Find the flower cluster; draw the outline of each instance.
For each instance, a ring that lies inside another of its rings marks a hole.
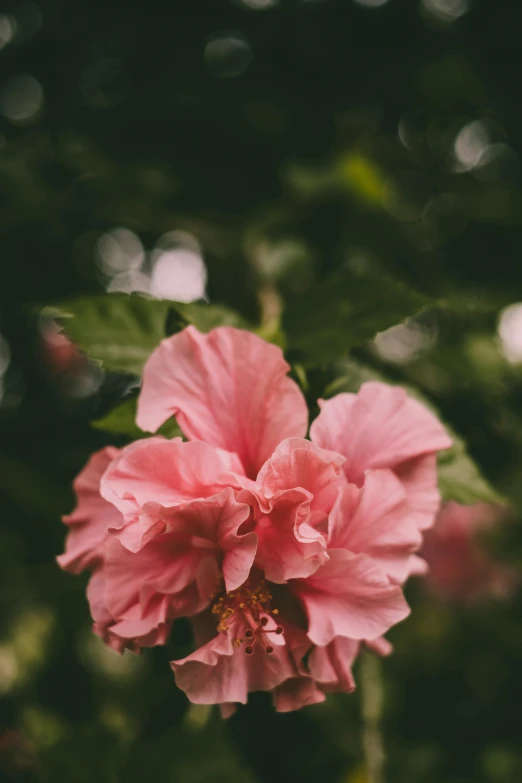
[[[287,711],[324,700],[326,692],[353,690],[352,664],[363,642],[384,654],[390,646],[381,636],[410,612],[400,588],[410,574],[424,571],[424,562],[415,554],[422,542],[422,532],[433,524],[439,505],[435,454],[452,443],[436,417],[401,389],[374,382],[363,384],[358,394],[342,394],[321,402],[307,440],[308,407],[279,349],[248,332],[222,326],[205,335],[190,327],[161,343],[146,363],[136,422],[145,431],[154,432],[173,415],[187,440],[149,437],[121,449],[109,447],[94,454],[76,480],[77,507],[65,520],[70,529],[60,565],[71,572],[92,569],[88,592],[95,632],[112,648],[121,652],[165,643],[176,618],[191,617],[196,650],[172,665],[176,681],[194,703],[220,704],[226,716],[254,690],[272,691],[276,710]]]
[[[508,598],[517,586],[519,579],[513,568],[495,559],[481,540],[482,535],[492,531],[506,521],[507,511],[503,506],[483,503],[467,506],[452,502],[448,502],[443,505],[434,525],[425,538],[422,553],[429,566],[427,585],[434,594],[442,598],[459,600],[468,603],[489,598]]]

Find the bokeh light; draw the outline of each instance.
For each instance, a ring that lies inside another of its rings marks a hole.
[[[110,280],[107,286],[108,290],[130,293],[136,291],[146,292],[148,288],[148,279],[141,269],[145,258],[145,253],[142,243],[136,234],[124,227],[116,227],[100,237],[95,246],[95,259],[98,266],[101,270]]]
[[[9,365],[10,361],[10,352],[9,347],[6,340],[5,340],[0,333],[0,405],[4,396],[5,384],[4,380],[5,374]]]
[[[505,308],[500,314],[498,326],[498,333],[501,343],[502,352],[508,361],[514,364],[522,363],[522,303],[515,303]]]
[[[468,0],[422,0],[422,5],[431,15],[440,20],[446,22],[452,22],[466,13],[469,9],[469,4]]]
[[[216,78],[229,78],[237,76],[245,71],[253,57],[250,45],[244,36],[237,32],[224,32],[211,37],[204,50],[204,57],[208,67]]]
[[[462,171],[469,171],[479,164],[489,145],[489,137],[486,126],[479,121],[474,121],[464,126],[459,132],[454,143],[454,152],[457,163],[457,170]]]
[[[55,624],[55,617],[51,610],[43,606],[33,606],[18,615],[9,628],[5,637],[5,641],[0,647],[0,691],[6,692],[11,689],[26,684],[34,675],[42,665],[44,658],[44,654],[50,645]]]
[[[136,677],[146,667],[146,658],[134,655],[127,651],[122,657],[106,646],[99,637],[93,634],[89,627],[81,637],[79,644],[79,653],[90,668],[99,672],[111,679],[123,681]]]
[[[379,333],[376,337],[373,344],[378,355],[388,362],[401,365],[410,363],[435,346],[437,335],[436,330],[430,324],[430,328],[425,324],[414,320],[410,320]]]
[[[371,8],[376,8],[381,7],[391,1],[389,0],[353,0],[359,5]]]
[[[271,8],[275,6],[279,3],[279,0],[235,0],[236,3],[249,9],[254,10],[265,10]]]
[[[0,695],[7,693],[11,688],[15,682],[19,671],[16,655],[14,649],[8,645],[0,645]]]
[[[97,243],[96,248],[100,268],[108,275],[114,275],[141,266],[145,256],[143,247],[138,237],[130,230],[122,227],[118,227],[101,236]]]
[[[33,76],[26,74],[11,78],[0,87],[0,113],[14,124],[23,124],[32,122],[38,118],[43,108],[44,100],[44,93],[41,85]]]
[[[207,276],[206,268],[199,245],[191,235],[184,232],[172,231],[162,236],[151,254],[151,271],[149,292],[154,297],[176,301],[187,302],[205,298],[205,292]]]
[[[101,235],[95,243],[95,260],[97,266],[103,273],[108,291],[129,293],[136,292],[146,293],[158,299],[168,299],[173,301],[188,302],[205,298],[207,272],[198,241],[189,232],[179,231],[167,232],[160,237],[151,252],[147,253],[139,237],[130,229],[119,226]]]
[[[16,35],[17,25],[15,18],[7,14],[0,14],[0,50],[12,41]]]

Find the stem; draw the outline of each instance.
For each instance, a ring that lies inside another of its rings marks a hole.
[[[362,715],[364,723],[364,733],[363,737],[365,760],[368,778],[368,783],[384,783],[384,763],[385,759],[380,724],[382,712],[383,693],[381,675],[381,664],[379,658],[374,654],[364,651],[361,657],[360,670],[361,674],[362,706]]]
[[[279,322],[282,309],[282,302],[281,297],[275,286],[266,283],[261,289],[258,294],[261,312],[261,321],[263,326],[268,326]]]

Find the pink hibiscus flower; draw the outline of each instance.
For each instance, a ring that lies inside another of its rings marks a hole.
[[[436,452],[452,445],[442,426],[431,413],[401,390],[378,383],[365,384],[357,395],[344,394],[325,402],[311,429],[311,441],[306,440],[307,405],[279,349],[248,332],[222,326],[205,335],[190,327],[161,343],[146,363],[136,419],[140,427],[153,432],[173,414],[189,442],[150,437],[125,448],[96,454],[77,480],[78,509],[66,520],[72,527],[60,564],[67,569],[95,568],[88,591],[96,631],[115,650],[163,644],[176,617],[191,616],[197,648],[190,656],[172,663],[177,683],[194,703],[220,704],[227,715],[254,690],[272,690],[276,708],[284,711],[321,700],[328,691],[354,689],[351,665],[364,639],[384,653],[389,648],[380,636],[409,613],[400,585],[422,562],[415,555],[422,541],[421,531],[431,525],[438,507]],[[82,490],[81,475],[93,492]]]
[[[423,554],[429,566],[427,583],[434,593],[444,597],[470,601],[488,597],[508,597],[519,580],[513,569],[492,559],[480,538],[482,534],[502,522],[506,512],[502,507],[483,503],[467,506],[452,502],[444,504],[433,528],[426,537],[423,548]]]

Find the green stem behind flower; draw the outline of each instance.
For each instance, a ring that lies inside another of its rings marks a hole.
[[[380,724],[382,712],[383,695],[380,660],[377,656],[365,650],[361,657],[360,668],[362,700],[362,714],[364,725],[364,733],[363,737],[365,760],[368,778],[368,783],[384,783],[384,763],[385,759]]]

